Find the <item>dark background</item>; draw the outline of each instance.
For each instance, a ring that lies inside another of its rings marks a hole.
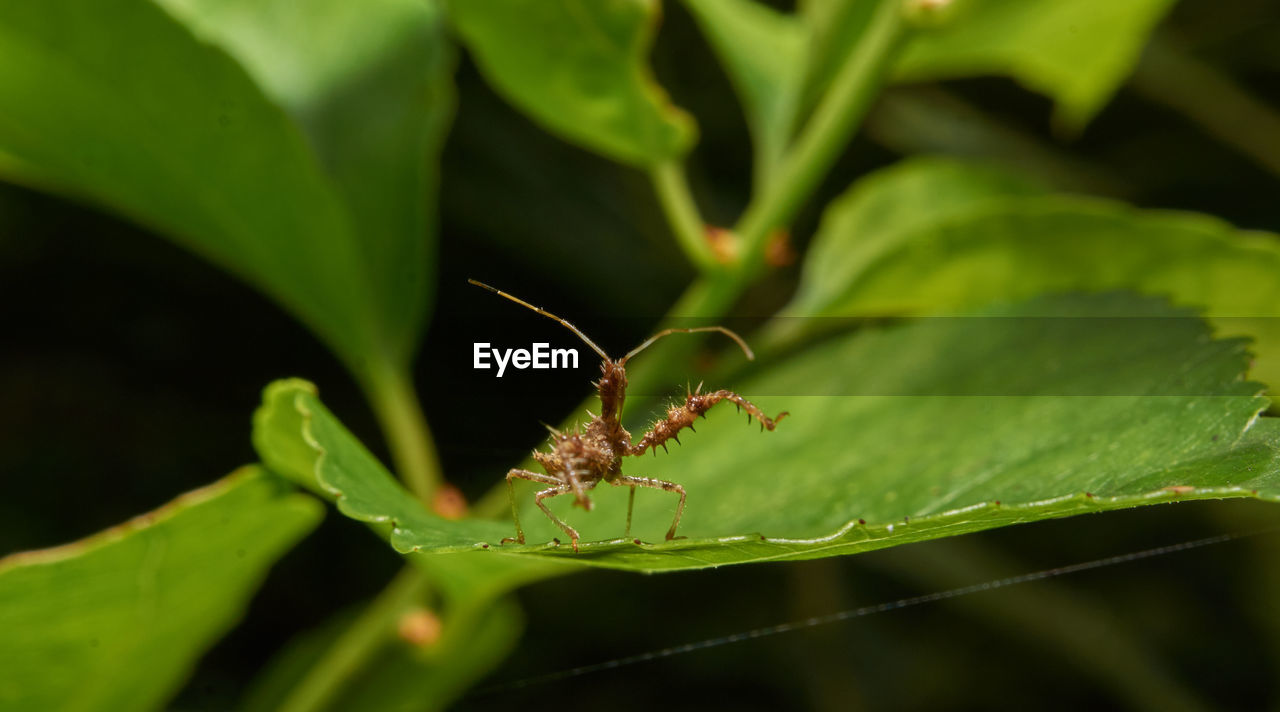
[[[349,377],[317,340],[260,294],[164,240],[86,206],[0,185],[0,554],[63,543],[122,521],[256,459],[249,442],[250,417],[265,383],[292,374],[317,382],[329,407],[385,460],[385,451],[371,413]],[[505,693],[471,695],[459,706],[480,711],[555,705],[564,709],[703,709],[710,694],[719,708],[918,708],[1130,707],[1133,701],[1088,672],[1088,639],[1064,645],[1053,631],[1096,631],[1099,652],[1120,634],[1212,708],[1274,707],[1280,626],[1275,609],[1280,541],[1264,536],[975,597],[985,601],[929,605]],[[464,282],[474,276],[567,317],[616,355],[642,341],[691,277],[642,175],[591,156],[540,131],[493,95],[464,56],[458,69],[459,108],[443,161],[437,309],[416,367],[419,390],[449,477],[472,498],[486,491],[557,422],[589,393],[596,361],[584,345],[577,372],[507,372],[513,390],[465,372],[476,335],[510,347],[541,340],[571,346],[568,332]],[[650,577],[593,571],[522,590],[529,626],[520,648],[481,688],[629,654],[939,589],[956,583],[932,574],[931,560],[975,551],[1000,558],[1001,567],[974,570],[970,582],[1274,522],[1270,508],[1251,503],[1176,505],[1057,521],[840,559]],[[1280,231],[1279,179],[1212,139],[1190,121],[1126,87],[1081,136],[1064,142],[1049,130],[1050,103],[1002,79],[949,83],[945,88],[1013,130],[1030,135],[1102,175],[1138,206],[1206,211],[1246,228]],[[212,649],[176,707],[224,710],[289,637],[376,593],[398,566],[398,558],[362,526],[331,513],[319,530],[277,565],[241,627]],[[746,200],[750,175],[748,136],[727,81],[679,3],[669,3],[653,61],[662,84],[699,120],[702,139],[690,163],[691,180],[709,221],[730,224]],[[1260,0],[1183,1],[1164,27],[1271,106],[1280,107],[1280,7]],[[794,228],[800,251],[824,203],[858,177],[901,156],[865,134],[851,146]],[[770,277],[742,301],[740,315],[765,315],[785,301],[797,278],[794,266]],[[1024,622],[1013,614],[1021,604],[1039,612]]]

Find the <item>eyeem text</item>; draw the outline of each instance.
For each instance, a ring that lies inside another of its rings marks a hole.
[[[576,349],[552,349],[548,343],[534,343],[531,350],[521,349],[501,349],[491,348],[491,344],[475,342],[473,353],[473,368],[483,370],[490,369],[495,363],[497,370],[496,377],[502,377],[508,365],[521,370],[530,368],[537,369],[562,369],[578,367],[578,353]]]

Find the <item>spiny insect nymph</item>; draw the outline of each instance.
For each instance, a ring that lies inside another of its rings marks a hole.
[[[547,474],[520,469],[511,469],[506,477],[517,537],[504,539],[501,543],[526,542],[517,511],[513,480],[523,479],[550,486],[535,494],[535,503],[571,540],[574,551],[578,550],[579,533],[549,510],[543,499],[573,493],[575,504],[589,511],[593,505],[586,493],[603,481],[615,486],[630,486],[626,531],[629,538],[636,487],[666,490],[680,495],[675,516],[666,536],[667,540],[675,539],[687,495],[682,485],[652,478],[623,475],[622,457],[640,455],[661,445],[665,452],[667,439],[679,443],[678,434],[684,427],[693,430],[693,421],[721,401],[731,401],[761,422],[762,429],[774,430],[776,423],[789,413],[783,412],[771,420],[756,406],[736,393],[726,390],[703,393],[700,386],[687,394],[684,405],[671,407],[637,442],[619,422],[627,384],[625,369],[627,361],[662,337],[675,333],[720,332],[734,340],[751,360],[755,357],[740,336],[722,326],[666,329],[655,334],[619,359],[614,360],[569,322],[543,309],[470,278],[470,283],[488,290],[558,322],[573,332],[602,358],[601,377],[596,384],[601,404],[601,414],[593,415],[585,430],[563,433],[552,429],[549,452],[534,452],[533,456]]]

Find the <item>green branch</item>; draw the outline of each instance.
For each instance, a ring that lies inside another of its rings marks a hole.
[[[327,709],[345,687],[359,672],[378,649],[392,639],[399,617],[418,603],[428,590],[426,574],[411,565],[405,565],[393,580],[328,649],[320,660],[310,667],[306,675],[291,691],[288,697],[279,708],[281,712],[316,712]]]
[[[430,508],[432,496],[443,479],[434,442],[407,369],[385,362],[370,364],[363,382],[368,397],[385,435],[392,455],[394,469],[414,494]]]
[[[723,267],[715,255],[705,234],[705,224],[700,215],[688,185],[683,166],[677,161],[668,160],[660,163],[650,169],[650,176],[657,196],[678,243],[694,266],[702,273],[718,271]]]
[[[763,256],[771,232],[786,225],[818,186],[851,138],[881,87],[907,31],[902,2],[887,0],[879,4],[864,36],[838,69],[833,83],[781,165],[777,179],[768,186],[762,195],[748,206],[736,229],[743,243],[738,272],[745,281],[753,277],[763,268]]]
[[[1132,85],[1139,93],[1184,115],[1224,145],[1235,150],[1272,173],[1280,175],[1280,112],[1260,101],[1222,72],[1180,50],[1175,40],[1156,36],[1150,43],[1134,74]]]

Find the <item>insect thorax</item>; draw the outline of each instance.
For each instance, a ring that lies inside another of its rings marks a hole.
[[[593,434],[590,425],[586,434],[553,434],[549,442],[550,450],[546,452],[534,451],[533,457],[549,475],[567,481],[567,471],[572,470],[577,471],[577,480],[582,481],[593,481],[606,478],[613,474],[620,456],[615,448],[605,439]]]

